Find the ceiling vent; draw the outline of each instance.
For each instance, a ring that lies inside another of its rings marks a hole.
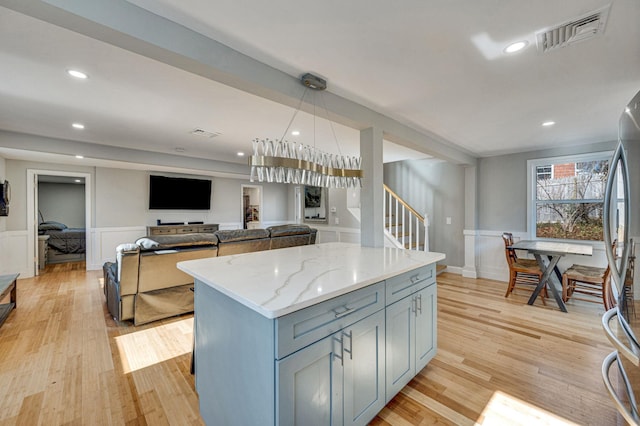
[[[536,33],[538,51],[544,53],[582,41],[587,40],[602,34],[604,32],[610,5],[598,10],[590,13],[576,20],[543,30]]]
[[[197,128],[190,132],[191,134],[210,138],[213,138],[221,135],[221,132],[209,131],[203,129]]]

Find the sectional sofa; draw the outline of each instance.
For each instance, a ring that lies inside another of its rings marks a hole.
[[[134,243],[120,244],[116,250],[116,261],[103,264],[105,298],[109,312],[116,321],[132,320],[134,324],[138,325],[181,314],[193,312],[193,278],[176,267],[177,262],[210,257],[230,255],[310,244],[315,244],[317,230],[304,225],[281,225],[262,229],[236,230],[223,230],[210,234],[157,235],[140,238]]]

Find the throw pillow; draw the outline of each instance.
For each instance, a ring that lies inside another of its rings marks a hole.
[[[157,247],[160,245],[158,242],[147,237],[142,237],[144,238],[140,238],[134,243],[145,249],[149,249]]]
[[[67,225],[58,222],[52,221],[47,221],[39,224],[38,228],[40,231],[55,230],[62,230],[67,229]]]

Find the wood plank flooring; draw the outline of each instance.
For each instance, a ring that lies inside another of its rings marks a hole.
[[[485,280],[474,280],[447,273],[438,276],[438,355],[373,421],[372,425],[515,425],[553,424],[616,425],[618,419],[601,380],[600,367],[603,359],[612,349],[601,330],[600,318],[604,310],[595,304],[570,300],[567,314],[562,314],[551,300],[531,306],[525,304],[530,293],[518,289],[507,300],[503,296],[507,283]],[[116,323],[107,313],[102,286],[101,271],[85,272],[83,263],[53,265],[40,277],[18,280],[18,307],[0,329],[0,425],[201,425],[194,379],[189,372],[193,319],[188,315],[137,327],[124,323]]]

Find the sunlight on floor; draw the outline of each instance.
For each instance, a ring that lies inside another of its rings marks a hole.
[[[123,370],[125,374],[148,367],[191,352],[192,346],[193,317],[173,322],[119,336],[115,339],[120,355]]]
[[[476,424],[488,426],[499,425],[507,425],[511,426],[516,425],[531,426],[529,425],[577,426],[577,424],[569,421],[549,412],[528,403],[512,396],[499,391],[495,391]]]

